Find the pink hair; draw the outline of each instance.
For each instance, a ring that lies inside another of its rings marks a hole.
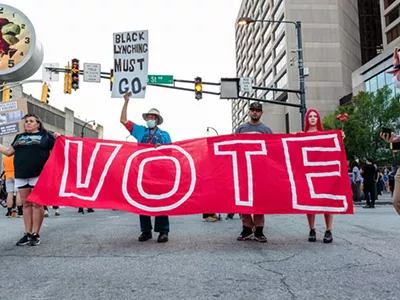
[[[313,109],[309,109],[306,114],[305,116],[304,125],[304,131],[307,132],[309,131],[310,127],[309,119],[309,115],[313,112],[316,113],[317,117],[317,121],[316,126],[318,131],[322,131],[324,130],[322,124],[321,118],[320,115],[317,110]]]

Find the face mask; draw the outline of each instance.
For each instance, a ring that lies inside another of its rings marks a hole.
[[[147,125],[149,129],[150,127],[150,129],[155,127],[156,125],[156,121],[154,120],[147,120]]]

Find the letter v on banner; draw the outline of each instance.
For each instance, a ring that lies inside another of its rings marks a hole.
[[[88,152],[83,153],[83,141],[75,141],[65,140],[64,152],[65,160],[61,184],[59,192],[59,197],[75,197],[83,200],[92,201],[96,200],[102,188],[106,176],[112,162],[121,148],[123,144],[105,143],[100,142],[96,144],[91,156]],[[102,172],[93,172],[94,166]],[[83,162],[90,163],[86,166]],[[97,154],[101,151],[101,155]]]
[[[214,144],[214,151],[215,155],[228,155],[232,156],[233,176],[234,180],[235,202],[237,206],[248,206],[252,207],[254,199],[253,194],[253,176],[251,156],[256,155],[267,155],[267,151],[265,141],[261,140],[236,140],[232,141],[218,142]],[[242,189],[247,189],[246,199],[242,197],[245,193]],[[247,183],[247,186],[244,184]]]

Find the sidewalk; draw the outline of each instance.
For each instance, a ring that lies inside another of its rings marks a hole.
[[[378,196],[378,200],[375,201],[375,205],[393,205],[393,200],[390,193],[382,192],[384,193],[380,196]],[[364,206],[366,203],[365,199],[360,202],[354,202],[354,205],[357,206]]]

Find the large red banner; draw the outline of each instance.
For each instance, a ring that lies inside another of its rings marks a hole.
[[[51,205],[125,210],[134,213],[148,215],[182,215],[202,213],[243,213],[276,214],[332,213],[353,214],[352,195],[346,157],[340,131],[326,131],[321,133],[279,134],[251,134],[229,135],[189,140],[160,146],[106,140],[59,137],[50,157],[29,200],[44,205]]]

